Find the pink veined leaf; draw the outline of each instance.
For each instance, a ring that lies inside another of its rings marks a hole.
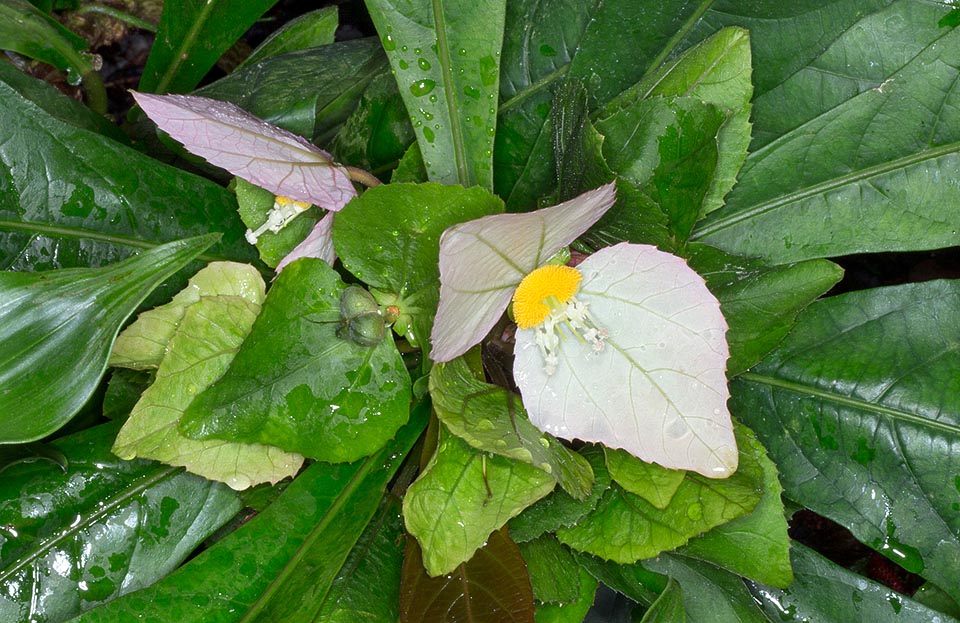
[[[516,287],[524,277],[589,229],[615,203],[615,186],[608,184],[555,206],[528,213],[492,215],[457,225],[446,230],[441,238],[439,260],[441,286],[439,306],[431,335],[432,347],[430,358],[438,362],[450,361],[478,343],[492,328],[506,308]]]
[[[709,477],[724,478],[737,469],[738,455],[730,417],[726,404],[729,395],[725,373],[728,349],[725,337],[727,326],[718,302],[700,277],[684,260],[648,245],[623,243],[597,251],[576,267],[584,276],[575,298],[585,305],[591,321],[606,333],[601,349],[570,333],[570,328],[558,322],[559,343],[555,369],[549,374],[534,329],[519,329],[516,338],[514,375],[532,424],[562,439],[580,439],[623,449],[646,462],[655,462],[668,468],[692,470]]]
[[[187,150],[247,181],[281,196],[316,205],[332,211],[338,211],[357,194],[345,169],[337,165],[328,154],[303,138],[266,122],[229,103],[196,96],[174,95],[156,95],[133,92],[134,99],[159,128],[184,145]]]
[[[337,257],[333,246],[331,233],[333,224],[334,212],[328,212],[313,228],[306,238],[286,255],[278,264],[275,269],[278,274],[285,266],[293,261],[304,257],[319,258],[332,266]]]

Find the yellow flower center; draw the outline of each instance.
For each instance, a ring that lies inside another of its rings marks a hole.
[[[513,297],[513,311],[518,327],[522,329],[530,329],[542,323],[558,304],[567,303],[574,295],[583,276],[576,268],[560,265],[546,265],[535,270],[526,276],[517,287]]]

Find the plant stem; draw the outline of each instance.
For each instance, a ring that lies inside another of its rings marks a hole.
[[[81,6],[74,11],[79,14],[90,13],[102,14],[108,16],[137,28],[153,33],[155,33],[157,29],[156,25],[143,19],[108,6],[94,3],[89,3]]]

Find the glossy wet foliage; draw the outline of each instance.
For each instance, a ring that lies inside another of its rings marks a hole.
[[[843,276],[835,259],[852,254],[940,249],[960,244],[960,105],[958,101],[959,21],[948,5],[910,0],[802,2],[719,0],[498,0],[366,1],[377,36],[336,42],[337,10],[317,10],[280,27],[244,64],[217,81],[203,78],[273,2],[168,0],[138,91],[188,93],[231,103],[297,136],[258,186],[230,176],[258,159],[258,129],[231,143],[232,129],[185,135],[186,151],[134,111],[123,130],[96,113],[104,101],[87,44],[48,14],[76,9],[71,3],[0,1],[0,49],[57,66],[85,88],[88,106],[75,102],[5,62],[0,68],[0,375],[0,621],[371,621],[583,621],[600,586],[623,595],[624,617],[647,621],[960,621],[960,431],[960,287],[950,278],[824,296]],[[565,442],[535,427],[512,378],[514,331],[509,315],[477,330],[467,309],[456,328],[484,343],[447,363],[430,362],[430,338],[441,297],[440,245],[447,228],[493,214],[531,212],[613,182],[617,201],[572,247],[587,255],[622,242],[657,246],[702,276],[727,325],[729,401],[739,452],[739,470],[724,480],[662,467],[600,444]],[[787,536],[788,510],[803,507],[827,517],[924,584],[912,598],[831,561]],[[309,176],[330,197],[325,244],[335,263],[308,256],[273,270],[324,215],[315,207],[252,247],[243,234],[265,222],[276,193]],[[198,135],[233,158],[220,163],[231,175],[187,154]],[[348,183],[341,165],[363,169],[387,183],[371,187]]]

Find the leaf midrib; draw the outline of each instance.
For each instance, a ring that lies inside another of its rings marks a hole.
[[[960,141],[950,143],[864,168],[838,177],[832,178],[756,204],[738,212],[710,221],[695,230],[689,239],[693,241],[707,237],[715,233],[796,202],[801,201],[876,177],[897,171],[929,160],[933,160],[950,155],[960,153]]]
[[[906,411],[856,398],[842,395],[795,381],[787,379],[776,378],[770,375],[753,372],[744,372],[736,378],[747,382],[759,384],[794,393],[801,394],[857,410],[871,412],[898,420],[911,425],[944,431],[956,436],[960,436],[960,426],[946,422],[931,419]]]
[[[452,83],[454,74],[446,30],[446,24],[442,5],[444,0],[432,0],[432,8],[437,39],[437,54],[443,76],[442,80],[449,119],[458,182],[465,187],[473,186],[476,182],[471,175],[468,167],[459,107],[455,89]]]
[[[22,569],[31,563],[37,560],[59,544],[95,523],[132,498],[139,495],[150,487],[182,471],[180,467],[164,467],[126,487],[109,499],[87,516],[72,524],[58,535],[48,540],[44,540],[31,552],[21,558],[4,572],[0,572],[0,583],[6,582]]]

